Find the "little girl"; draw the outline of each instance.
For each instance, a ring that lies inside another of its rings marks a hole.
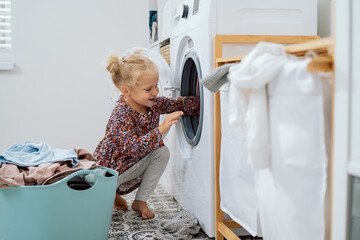
[[[118,210],[127,210],[128,206],[126,200],[120,196],[130,192],[139,187],[132,205],[132,209],[141,213],[143,219],[151,219],[156,215],[149,210],[146,202],[154,190],[167,164],[169,157],[169,149],[163,144],[162,136],[169,131],[170,127],[178,121],[181,115],[199,115],[200,100],[197,96],[181,97],[174,99],[163,97],[158,97],[158,71],[157,67],[142,50],[138,50],[120,59],[116,56],[112,55],[108,57],[107,69],[112,75],[113,83],[122,93],[113,110],[107,125],[105,135],[96,148],[94,155],[103,166],[117,170],[119,173],[117,190],[114,204],[114,208]],[[161,125],[159,126],[159,114],[168,114]]]

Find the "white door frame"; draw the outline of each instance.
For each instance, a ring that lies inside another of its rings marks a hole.
[[[338,0],[336,3],[335,64],[335,80],[334,103],[333,153],[332,200],[332,240],[346,240],[349,236],[349,213],[351,192],[350,185],[350,181],[352,176],[360,177],[360,159],[351,159],[351,129],[351,116],[351,100],[351,81],[355,71],[359,72],[355,65],[359,63],[352,61],[352,52],[354,52],[354,41],[352,41],[353,34],[352,27],[352,3],[359,0]]]

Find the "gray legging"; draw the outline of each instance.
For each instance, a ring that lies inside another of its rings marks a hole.
[[[140,162],[140,165],[136,165],[136,169],[132,170],[131,168],[124,173],[119,176],[117,186],[118,188],[121,184],[136,178],[143,174],[143,177],[135,198],[137,200],[144,201],[146,202],[151,194],[152,194],[158,183],[160,178],[164,171],[168,162],[170,156],[169,149],[165,146],[157,149],[143,158]]]

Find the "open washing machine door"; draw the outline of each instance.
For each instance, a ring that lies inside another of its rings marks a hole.
[[[203,99],[202,101],[203,93],[203,87],[199,81],[202,77],[199,59],[195,51],[189,51],[185,56],[183,62],[181,66],[181,74],[180,81],[181,79],[180,88],[180,96],[199,96],[201,105],[200,106],[200,115],[192,116],[181,116],[181,123],[185,139],[192,147],[197,145],[201,137],[203,117],[202,110],[203,112]]]
[[[200,82],[201,78],[208,73],[211,63],[210,54],[210,43],[199,41],[195,42],[196,39],[202,39],[200,36],[206,32],[207,27],[202,31],[194,30],[176,38],[172,39],[172,46],[174,46],[172,59],[172,63],[175,84],[180,88],[177,96],[200,96],[200,114],[197,116],[182,116],[180,121],[176,124],[176,143],[178,147],[172,156],[171,168],[174,177],[169,180],[172,184],[173,195],[183,208],[187,209],[193,213],[197,217],[199,224],[206,234],[210,236],[214,236],[214,215],[213,158],[213,93],[204,88]]]
[[[200,114],[197,116],[182,116],[181,120],[175,125],[176,135],[175,142],[177,147],[171,156],[170,166],[167,172],[171,172],[173,177],[166,179],[171,185],[171,192],[183,208],[188,210],[195,214],[201,227],[208,236],[214,237],[214,189],[213,184],[214,180],[213,159],[213,93],[202,87],[202,85],[199,81],[203,77],[208,74],[212,67],[212,44],[210,40],[209,26],[205,25],[171,38],[171,64],[173,76],[176,86],[181,89],[177,92],[177,96],[200,96]]]
[[[188,36],[184,36],[179,42],[175,63],[174,80],[176,86],[180,87],[180,91],[177,92],[177,96],[200,96],[200,115],[194,116],[181,116],[181,121],[176,125],[179,139],[181,146],[181,151],[186,159],[186,156],[190,157],[191,153],[191,148],[195,146],[199,143],[202,134],[203,118],[203,108],[204,100],[203,87],[199,80],[202,78],[202,71],[199,57],[194,48],[194,41]]]

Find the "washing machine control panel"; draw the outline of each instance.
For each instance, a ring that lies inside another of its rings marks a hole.
[[[190,17],[189,14],[189,5],[183,4],[182,4],[178,6],[175,11],[174,18],[174,25],[177,25],[181,20],[182,19],[188,19]]]
[[[187,5],[182,5],[183,9],[182,7],[182,13],[181,18],[187,18],[188,16],[189,10],[189,6]]]
[[[187,19],[191,18],[191,16],[195,15],[199,10],[199,4],[200,0],[186,0],[176,7],[174,15],[174,26],[175,26],[180,22],[187,21]]]

